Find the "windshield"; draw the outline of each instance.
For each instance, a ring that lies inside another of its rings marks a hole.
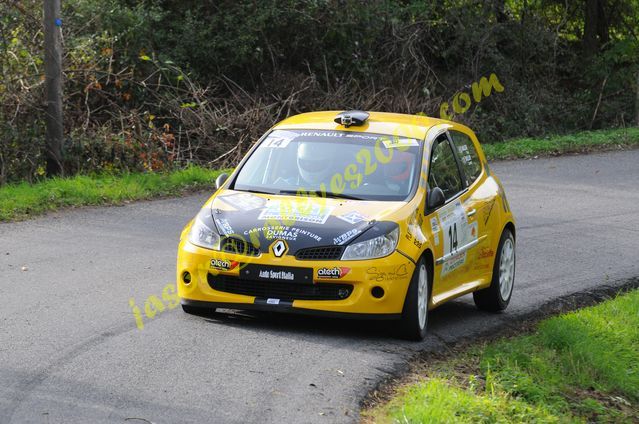
[[[420,144],[417,139],[385,135],[346,131],[300,130],[273,130],[261,143],[245,163],[238,173],[233,186],[235,190],[282,194],[314,195],[330,197],[339,197],[366,200],[406,200],[412,192],[418,176],[420,149]]]

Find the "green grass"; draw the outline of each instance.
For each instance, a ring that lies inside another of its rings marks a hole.
[[[7,185],[0,188],[0,221],[4,221],[20,219],[65,207],[92,205],[120,204],[129,201],[180,194],[190,190],[207,188],[213,190],[215,178],[223,171],[206,169],[199,167],[190,167],[186,169],[167,173],[136,173],[116,175],[76,176],[68,178],[54,178],[33,184],[24,183]]]
[[[387,403],[364,413],[371,421],[380,422],[418,423],[425,422],[476,422],[480,423],[511,422],[639,422],[639,291],[634,291],[595,306],[542,321],[534,333],[471,348],[452,359],[427,364],[416,374],[417,382],[400,388],[394,398]]]
[[[541,138],[523,138],[488,144],[482,144],[485,154],[489,160],[528,158],[536,156],[544,156],[578,152],[586,152],[596,150],[604,150],[625,147],[639,146],[639,128],[631,127],[632,128],[578,132],[574,134]]]

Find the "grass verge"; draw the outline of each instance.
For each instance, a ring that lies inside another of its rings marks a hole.
[[[120,204],[129,201],[180,194],[189,191],[206,188],[213,189],[215,177],[224,171],[207,169],[199,167],[190,167],[186,169],[167,173],[144,173],[113,175],[77,176],[66,178],[54,178],[33,184],[23,183],[0,187],[0,221],[5,221],[21,219],[64,207],[92,205]]]
[[[530,334],[471,347],[452,359],[443,359],[421,364],[410,378],[411,382],[397,389],[391,400],[363,413],[366,421],[411,423],[416,422],[504,423],[555,422],[639,422],[639,291],[635,290],[598,305],[544,320],[535,331]]]
[[[591,131],[580,132],[568,135],[554,136],[542,138],[523,138],[510,140],[503,142],[487,144],[482,144],[485,154],[489,160],[495,160],[524,158],[582,152],[588,152],[596,150],[606,150],[639,146],[639,128],[632,127],[619,129]]]

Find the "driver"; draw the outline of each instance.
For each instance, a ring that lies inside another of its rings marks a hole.
[[[297,164],[300,175],[303,181],[312,186],[317,187],[320,183],[324,183],[328,185],[332,167],[329,165],[336,159],[331,157],[331,151],[330,147],[322,143],[304,142],[299,143],[297,151]]]

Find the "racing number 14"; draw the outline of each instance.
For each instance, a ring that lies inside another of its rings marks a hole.
[[[450,243],[449,242],[450,249],[450,253],[457,250],[458,245],[457,236],[457,230],[456,221],[455,223],[449,227],[449,231],[448,232]]]

